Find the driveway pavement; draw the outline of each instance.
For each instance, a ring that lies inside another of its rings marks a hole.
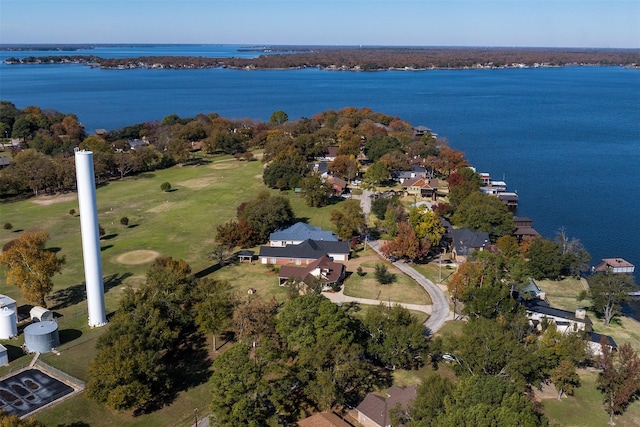
[[[424,324],[428,334],[432,334],[438,331],[442,326],[451,316],[449,308],[449,302],[443,291],[431,281],[417,271],[408,264],[401,261],[397,261],[392,264],[405,274],[414,279],[417,283],[421,285],[429,295],[433,303],[429,312],[430,317]],[[363,212],[367,218],[371,208],[371,198],[372,192],[368,190],[364,190],[360,200]],[[383,259],[384,257],[380,251],[380,245],[378,241],[368,241],[368,243]],[[372,300],[374,304],[378,304],[382,301]],[[425,310],[418,309],[420,312]]]

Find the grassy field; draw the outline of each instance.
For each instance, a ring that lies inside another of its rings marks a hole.
[[[108,183],[97,188],[98,220],[107,232],[101,243],[107,313],[112,312],[117,308],[122,289],[142,283],[154,256],[143,262],[131,255],[131,251],[153,251],[160,255],[187,260],[194,273],[201,272],[215,278],[228,280],[240,295],[246,295],[248,288],[254,288],[265,298],[284,299],[287,290],[277,285],[277,276],[258,263],[234,265],[220,269],[208,259],[207,253],[213,245],[217,225],[235,217],[238,204],[254,197],[264,186],[261,178],[262,166],[260,162],[239,162],[229,156],[210,158],[208,163],[198,166],[180,166]],[[1,203],[2,222],[11,222],[13,230],[0,230],[0,246],[19,236],[20,231],[42,229],[51,234],[47,245],[66,257],[66,263],[61,274],[54,277],[54,289],[47,301],[49,306],[59,317],[60,357],[51,353],[40,356],[45,362],[81,380],[86,380],[87,365],[95,355],[95,340],[106,328],[89,329],[87,323],[79,216],[68,213],[72,209],[79,211],[76,193],[41,197],[26,200]],[[207,413],[211,396],[207,385],[203,384],[179,395],[172,404],[152,414],[137,417],[112,412],[88,400],[80,394],[39,413],[36,417],[48,425],[61,425],[74,421],[85,422],[92,426],[131,426],[188,425],[194,421],[194,408],[199,407],[201,416]],[[295,217],[330,230],[329,211],[340,207],[341,201],[320,209],[308,207],[299,195],[273,192],[289,196]],[[21,334],[17,339],[0,341],[8,350],[11,362],[10,366],[0,368],[0,376],[30,363],[32,356],[24,355],[20,347],[24,340]],[[0,293],[16,299],[19,307],[25,304],[17,288],[6,283],[4,274],[0,271]],[[162,182],[170,182],[173,190],[165,193],[159,188]],[[121,226],[120,219],[125,216],[129,218],[129,227]]]
[[[213,245],[217,226],[234,217],[239,204],[254,197],[264,186],[261,179],[262,166],[260,162],[239,162],[229,157],[216,157],[201,166],[180,166],[108,183],[97,189],[99,223],[107,230],[102,242],[102,257],[107,313],[116,310],[121,293],[128,286],[136,286],[144,282],[144,276],[155,254],[187,260],[194,272],[230,282],[240,296],[246,295],[248,288],[254,288],[261,297],[282,300],[286,295],[286,289],[277,285],[277,276],[259,263],[236,264],[220,269],[208,259],[207,253]],[[85,382],[88,362],[96,355],[95,341],[107,328],[90,329],[87,325],[79,216],[69,214],[71,209],[78,211],[77,195],[71,193],[54,196],[45,196],[1,204],[2,221],[13,223],[13,231],[0,230],[0,246],[16,238],[21,231],[41,229],[50,233],[49,245],[67,258],[61,274],[54,277],[54,289],[48,300],[48,306],[59,316],[60,356],[49,353],[40,356],[43,361]],[[61,425],[71,422],[84,422],[92,426],[186,426],[194,421],[194,409],[199,408],[201,418],[206,412],[212,397],[206,383],[178,395],[174,402],[159,411],[138,417],[110,411],[79,394],[37,414],[37,418],[49,425]],[[394,301],[430,304],[428,295],[411,280],[398,273],[396,283],[376,291],[377,283],[364,292],[373,276],[352,280],[351,285],[368,298],[390,299]],[[274,193],[288,196],[297,219],[331,230],[330,211],[340,208],[341,200],[320,209],[308,207],[302,198],[294,193]],[[28,365],[33,356],[23,354],[20,346],[24,341],[21,334],[17,339],[0,341],[8,348],[11,364],[0,369],[2,375]],[[15,298],[19,306],[25,304],[17,288],[6,284],[4,274],[0,274],[0,293]],[[172,192],[163,192],[159,188],[162,182],[171,182]],[[134,251],[152,255],[147,260],[133,255]],[[125,216],[129,218],[129,226],[120,225],[120,219]],[[422,321],[426,320],[425,313],[413,313]]]

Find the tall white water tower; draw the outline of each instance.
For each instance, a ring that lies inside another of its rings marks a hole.
[[[99,227],[97,211],[96,191],[94,172],[93,153],[89,151],[80,151],[76,149],[75,153],[76,173],[80,217],[84,267],[88,308],[88,324],[92,327],[104,326],[107,322],[104,298],[104,288],[102,276],[101,250],[99,239]]]

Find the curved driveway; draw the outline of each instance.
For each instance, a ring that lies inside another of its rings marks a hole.
[[[397,261],[393,263],[396,268],[413,279],[422,286],[429,295],[432,301],[430,317],[424,324],[428,334],[432,334],[438,331],[449,317],[450,313],[448,299],[442,290],[431,281],[426,278],[407,263],[401,261]],[[369,216],[371,204],[371,191],[365,190],[361,197],[361,206],[366,218]],[[380,245],[378,241],[368,241],[368,243],[380,256],[384,258],[380,251]],[[382,301],[371,300],[378,304]],[[417,310],[427,312],[423,309],[417,308]],[[408,308],[408,304],[400,304]],[[368,302],[361,302],[366,304]]]

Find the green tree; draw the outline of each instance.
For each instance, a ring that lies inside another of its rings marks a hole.
[[[276,110],[270,117],[270,123],[273,124],[277,125],[281,125],[287,122],[288,120],[288,115],[282,110]]]
[[[538,279],[547,278],[553,280],[559,279],[563,269],[561,248],[559,244],[550,240],[541,238],[536,238],[531,243],[526,253],[527,263],[526,267],[531,278]]]
[[[362,182],[363,187],[375,189],[383,183],[389,180],[390,175],[390,171],[387,165],[381,162],[375,162],[369,166],[364,174]]]
[[[302,179],[301,187],[304,194],[305,201],[309,207],[322,207],[328,204],[332,190],[331,186],[323,180],[319,175],[314,173]]]
[[[172,187],[170,183],[168,182],[163,182],[160,187],[163,192],[168,192],[170,191]]]
[[[505,378],[480,374],[460,379],[452,393],[451,398],[445,404],[446,411],[438,416],[436,425],[468,427],[515,426],[525,426],[530,427],[547,425],[547,420],[537,412],[533,402],[525,396],[524,389],[512,384]]]
[[[621,305],[630,299],[629,293],[635,289],[635,283],[631,275],[614,273],[610,271],[598,273],[588,278],[589,286],[589,290],[580,294],[579,299],[589,299],[592,304],[592,308],[598,316],[603,317],[606,327],[610,324],[611,320],[620,314]]]
[[[580,379],[576,371],[576,367],[570,360],[564,359],[559,364],[559,365],[550,372],[550,378],[558,392],[558,400],[561,400],[562,394],[573,395],[574,389],[580,385]]]
[[[418,239],[426,239],[430,242],[432,246],[438,246],[440,243],[446,231],[446,230],[439,215],[434,212],[429,210],[425,207],[421,207],[413,206],[409,212],[409,223],[414,229]]]
[[[374,265],[375,272],[374,270],[374,275],[379,284],[383,285],[392,284],[395,280],[395,275],[389,272],[387,267],[384,263],[378,262]]]
[[[45,427],[45,425],[34,418],[33,417],[22,419],[17,415],[9,415],[3,408],[0,412],[0,427]]]
[[[461,227],[465,227],[475,231],[483,231],[489,233],[492,239],[502,236],[511,234],[515,228],[512,214],[504,204],[496,197],[477,192],[471,194],[462,201],[457,209],[451,219],[454,224]]]
[[[367,353],[379,363],[392,369],[416,369],[422,365],[427,353],[428,342],[425,336],[425,328],[408,310],[398,305],[390,307],[381,304],[368,311],[363,322],[369,336],[367,343]]]
[[[258,427],[266,425],[269,418],[274,415],[274,409],[268,398],[269,390],[262,378],[261,365],[250,359],[249,349],[243,344],[238,343],[214,360],[214,369],[209,382],[210,382],[213,398],[211,402],[212,417],[216,425],[233,426],[243,426]]]
[[[348,239],[351,237],[359,235],[365,229],[365,220],[359,200],[351,199],[352,200],[347,200],[342,203],[343,210],[333,210],[331,213],[331,221],[334,225],[337,235],[342,239]]]
[[[245,220],[255,232],[256,238],[256,243],[266,242],[269,238],[269,234],[277,229],[293,223],[294,217],[290,202],[286,197],[280,196],[273,196],[266,190],[261,192],[253,199],[240,206],[238,210],[238,221]]]
[[[423,381],[418,388],[416,397],[409,407],[409,413],[412,420],[411,427],[428,427],[434,425],[439,415],[444,413],[446,408],[445,403],[451,396],[455,386],[448,378],[436,374],[432,374]]]
[[[19,287],[25,299],[32,303],[43,307],[47,307],[45,298],[53,288],[52,278],[55,273],[59,273],[65,262],[65,256],[59,257],[53,252],[44,248],[50,235],[43,231],[35,231],[33,232],[25,232],[16,240],[12,242],[0,255],[0,264],[6,268],[6,277],[7,283],[11,283]]]
[[[195,316],[196,325],[204,332],[212,334],[213,342],[213,351],[217,351],[216,340],[216,335],[219,334],[229,326],[233,315],[233,310],[235,306],[235,298],[231,287],[227,281],[218,281],[204,278],[196,282],[196,286],[193,292]]]

